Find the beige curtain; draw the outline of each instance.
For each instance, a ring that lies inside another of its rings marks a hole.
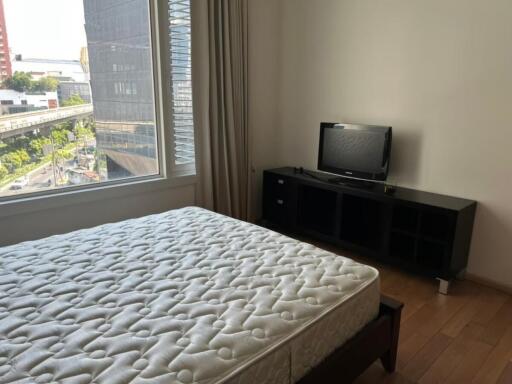
[[[199,0],[192,2],[193,43],[192,54],[196,128],[199,134],[199,152],[200,163],[198,169],[201,181],[201,199],[204,206],[224,214],[246,220],[248,216],[250,185],[249,171],[250,163],[248,123],[248,102],[247,89],[248,85],[247,40],[247,0]]]

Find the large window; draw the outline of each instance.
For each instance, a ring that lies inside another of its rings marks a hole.
[[[0,103],[0,198],[115,181],[129,181],[135,178],[161,175],[161,153],[172,153],[174,158],[167,163],[176,167],[194,165],[194,139],[192,107],[190,33],[190,2],[186,0],[169,0],[170,40],[171,65],[169,69],[171,81],[172,103],[168,111],[172,124],[167,135],[160,135],[164,128],[157,126],[156,106],[160,101],[156,94],[153,58],[151,0],[3,0],[5,20],[0,19],[1,34],[4,42],[3,50],[11,53],[11,64],[1,76]],[[164,143],[158,140],[170,136],[169,151],[160,151]]]

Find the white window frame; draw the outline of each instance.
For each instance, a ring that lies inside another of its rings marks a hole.
[[[66,206],[110,198],[121,197],[199,183],[196,174],[195,164],[188,164],[181,166],[174,164],[174,136],[172,120],[170,82],[169,32],[168,17],[168,5],[167,0],[147,0],[149,4],[149,18],[152,56],[153,76],[153,88],[155,108],[155,119],[157,147],[157,158],[159,162],[159,173],[154,175],[135,177],[78,186],[73,186],[0,197],[0,218],[12,215]],[[197,139],[197,131],[193,132]]]

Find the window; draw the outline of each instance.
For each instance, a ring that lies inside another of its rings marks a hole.
[[[0,119],[0,198],[36,193],[45,193],[52,190],[111,182],[129,181],[135,178],[160,175],[160,145],[159,138],[171,138],[175,154],[172,164],[194,164],[194,149],[191,88],[190,13],[190,1],[169,1],[172,63],[170,70],[172,82],[172,105],[168,112],[173,116],[172,131],[159,135],[156,112],[157,108],[154,83],[150,4],[156,0],[80,0],[30,1],[29,5],[17,0],[4,0],[7,32],[23,51],[15,52],[20,61],[13,61],[12,74],[8,74],[7,88],[0,90],[1,105],[17,104],[26,99],[22,108],[3,107]],[[31,20],[41,20],[24,28],[18,28],[28,13],[33,13]],[[71,23],[75,28],[64,36],[55,31],[67,29]],[[29,97],[35,92],[46,97]],[[30,65],[20,57],[30,57]],[[47,29],[48,22],[56,27]]]
[[[193,113],[192,100],[191,32],[191,23],[190,0],[169,0],[170,32],[169,30],[171,62],[170,66],[172,98],[172,105],[174,152],[174,161],[175,165],[193,165],[195,161]]]

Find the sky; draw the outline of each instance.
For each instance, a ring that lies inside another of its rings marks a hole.
[[[9,44],[13,54],[22,54],[24,58],[70,59],[78,60],[80,56],[80,48],[87,45],[84,24],[83,0],[4,0],[4,6]]]

